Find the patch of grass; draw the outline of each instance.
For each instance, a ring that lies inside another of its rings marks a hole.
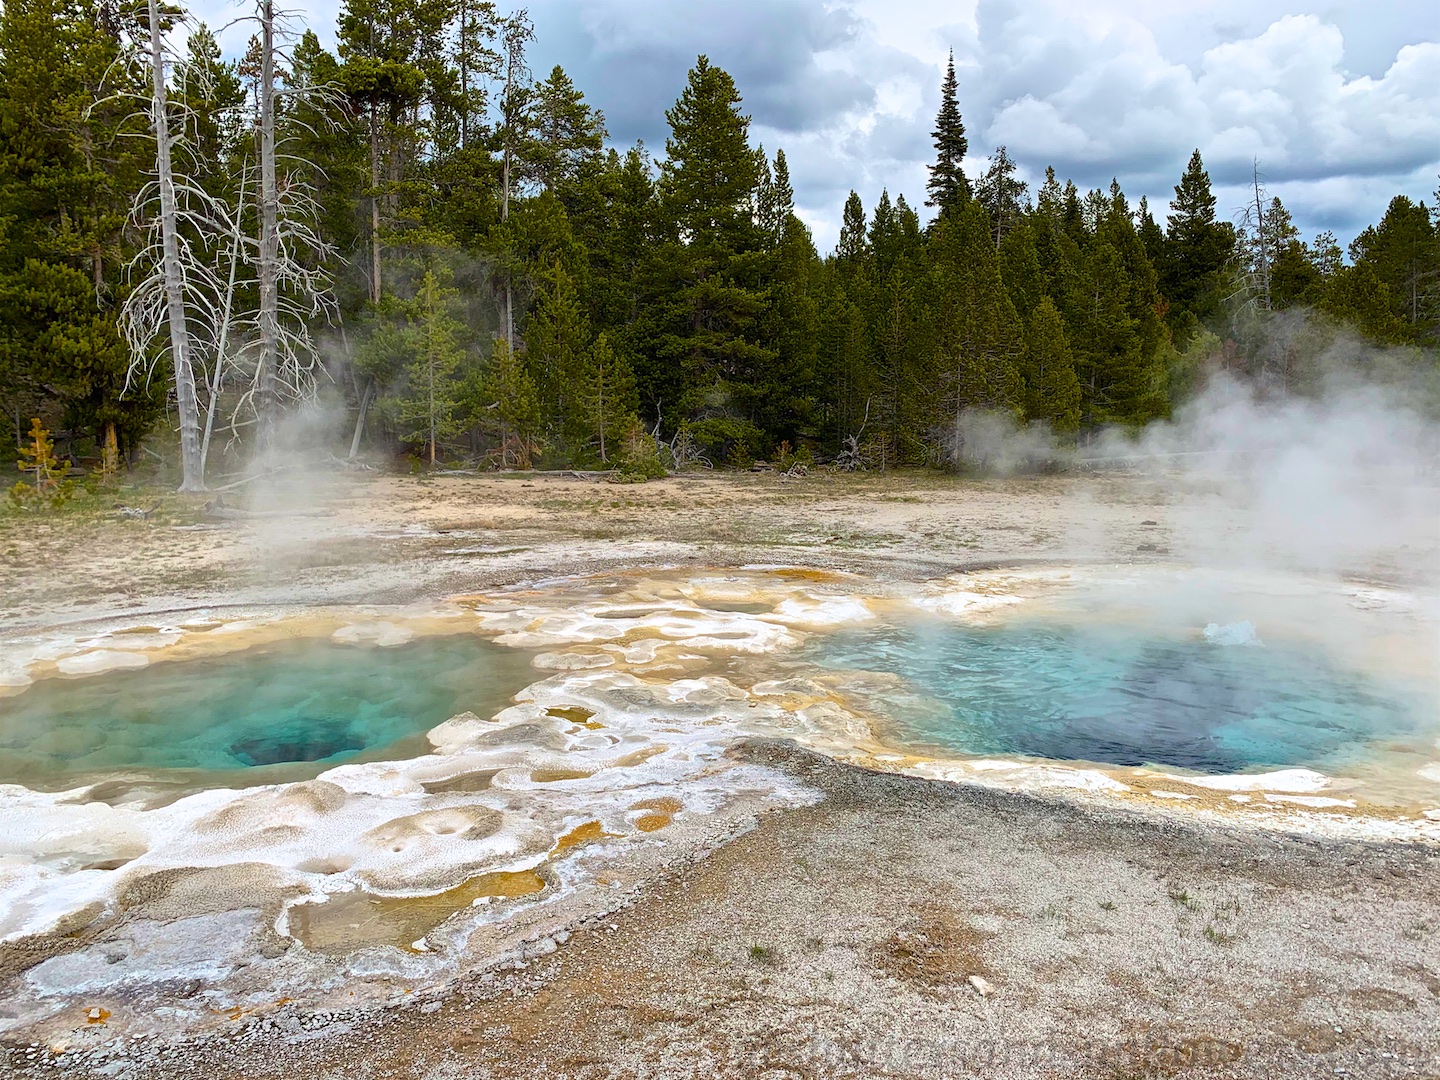
[[[1168,894],[1170,899],[1179,906],[1191,911],[1197,911],[1200,907],[1200,902],[1198,898],[1191,896],[1186,890],[1171,890]]]
[[[1203,931],[1205,938],[1218,945],[1224,945],[1233,942],[1238,935],[1233,931],[1218,926],[1214,923],[1207,923]]]
[[[1099,903],[1099,907],[1103,910],[1108,912],[1116,910],[1117,905],[1112,900],[1106,900]]]
[[[749,955],[752,962],[768,966],[774,966],[778,961],[779,957],[778,952],[774,947],[758,944],[751,944],[749,951]]]

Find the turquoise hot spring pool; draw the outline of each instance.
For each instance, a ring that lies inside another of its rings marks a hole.
[[[465,635],[426,637],[398,647],[382,648],[336,644],[326,640],[294,639],[207,659],[157,662],[145,668],[72,679],[44,679],[15,696],[0,699],[0,781],[53,789],[101,774],[136,772],[168,776],[210,776],[210,783],[255,783],[314,775],[335,764],[423,746],[422,734],[462,710],[491,715],[533,678],[527,654]]]

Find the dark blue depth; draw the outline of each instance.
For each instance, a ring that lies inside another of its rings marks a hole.
[[[1159,640],[1108,626],[1057,626],[1030,622],[985,629],[921,621],[909,624],[833,635],[812,646],[812,657],[828,667],[889,672],[904,677],[912,689],[936,702],[936,708],[897,708],[896,734],[906,742],[970,754],[1012,754],[1133,766],[1162,765],[1209,773],[1227,773],[1262,767],[1324,767],[1358,753],[1371,741],[1411,738],[1434,722],[1413,686],[1385,684],[1337,668],[1321,650],[1292,645],[1255,647],[1212,645],[1199,634]]]

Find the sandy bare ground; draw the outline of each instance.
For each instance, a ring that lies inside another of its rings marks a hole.
[[[706,859],[656,873],[631,907],[581,924],[557,950],[499,971],[476,974],[418,1004],[365,1013],[277,1011],[197,1044],[112,1046],[107,1076],[210,1078],[793,1077],[1440,1077],[1440,857],[1431,847],[1325,842],[1187,824],[1184,820],[863,772],[770,743],[734,751],[789,770],[827,794],[817,806],[774,814]],[[965,482],[922,475],[893,477],[702,476],[628,488],[549,478],[329,478],[312,490],[266,492],[251,508],[321,513],[206,525],[196,507],[170,496],[148,521],[3,522],[0,616],[12,633],[73,620],[225,604],[396,603],[627,565],[801,564],[921,579],[985,561],[1165,560],[1187,524],[1165,484],[1112,477]],[[56,1055],[14,1041],[0,1044],[13,1075],[99,1075],[83,1057]],[[1245,531],[1244,515],[1211,517],[1216,533]]]
[[[792,481],[775,475],[700,474],[641,485],[615,485],[541,476],[410,478],[375,478],[339,473],[226,498],[228,503],[263,514],[253,520],[211,521],[196,500],[168,493],[127,493],[123,500],[154,511],[149,520],[126,520],[113,513],[35,519],[0,517],[0,617],[10,631],[106,614],[223,603],[404,602],[544,577],[623,566],[791,563],[925,576],[988,560],[1096,558],[1155,560],[1170,551],[1169,497],[1163,484],[1108,477],[963,481],[928,473],[876,476],[821,475]]]

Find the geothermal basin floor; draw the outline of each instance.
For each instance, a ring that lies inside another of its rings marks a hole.
[[[125,1038],[119,1016],[89,1026],[81,1009],[71,1052],[54,1056],[17,1031],[0,1040],[0,1075],[163,1078],[816,1077],[1278,1077],[1440,1078],[1440,852],[1433,846],[1303,837],[1069,796],[1022,795],[867,771],[773,743],[750,743],[731,752],[780,768],[826,796],[813,806],[768,811],[755,828],[698,861],[684,851],[642,884],[631,907],[578,923],[553,952],[449,981],[392,1008],[306,1010],[299,1001],[233,1020],[223,1014],[199,1041]],[[1128,477],[941,483],[927,476],[780,478],[718,475],[621,489],[538,478],[335,480],[325,502],[332,516],[209,525],[174,498],[152,519],[65,524],[78,540],[56,552],[48,525],[13,524],[0,531],[13,556],[0,571],[5,619],[17,632],[77,620],[225,604],[403,603],[611,567],[736,565],[753,561],[832,567],[918,580],[978,562],[1187,559],[1195,542],[1224,547],[1264,534],[1245,512],[1178,495],[1175,483]],[[1437,553],[1432,516],[1416,534],[1424,541],[1341,569],[1381,581],[1427,580]]]
[[[736,1077],[1261,1077],[1433,1077],[1440,1074],[1440,853],[1434,846],[1348,842],[1211,826],[1122,809],[868,772],[776,742],[756,740],[733,751],[756,764],[775,765],[826,795],[816,806],[770,812],[757,827],[704,859],[665,873],[628,908],[578,926],[553,953],[462,981],[426,1001],[369,1013],[309,1015],[283,1009],[234,1031],[175,1048],[142,1044],[111,1063],[104,1075],[141,1078],[267,1078]],[[90,1076],[83,1055],[31,1056],[10,1047],[11,1074]]]

